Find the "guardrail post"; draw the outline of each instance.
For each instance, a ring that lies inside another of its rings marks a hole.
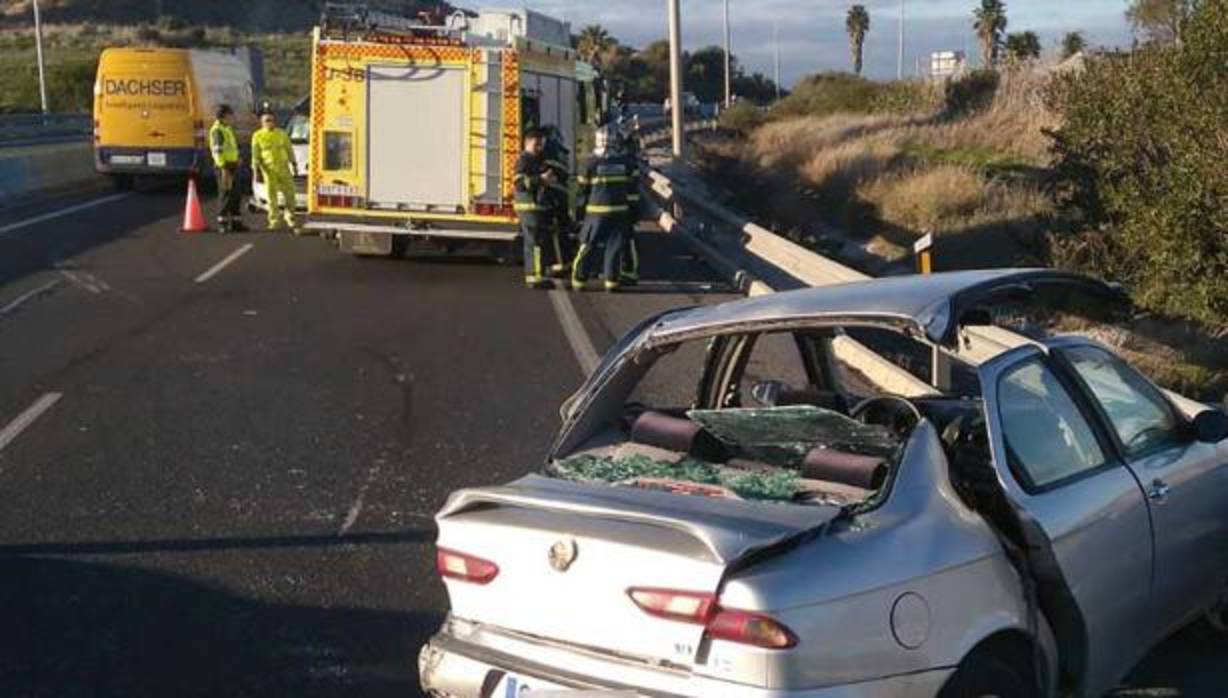
[[[918,273],[927,275],[933,273],[933,256],[934,236],[932,232],[922,237],[914,243],[914,252],[916,257]]]

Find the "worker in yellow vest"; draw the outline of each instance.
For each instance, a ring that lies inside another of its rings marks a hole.
[[[253,134],[251,148],[253,169],[264,181],[268,195],[268,231],[274,231],[287,227],[297,234],[299,230],[294,214],[296,202],[294,176],[297,166],[290,138],[284,130],[277,127],[275,115],[267,111],[261,114],[261,128]]]
[[[242,193],[239,184],[239,173],[241,158],[237,138],[230,123],[234,111],[228,104],[220,104],[216,112],[216,118],[209,131],[210,150],[217,179],[220,204],[218,216],[219,231],[223,233],[232,232],[243,232],[247,230],[241,220]]]

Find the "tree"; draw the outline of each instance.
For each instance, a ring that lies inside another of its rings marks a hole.
[[[1085,37],[1082,32],[1078,31],[1067,32],[1062,38],[1061,43],[1061,55],[1063,59],[1067,59],[1083,51],[1087,48],[1087,42]]]
[[[1033,30],[1008,34],[1006,38],[1005,47],[1008,57],[1014,61],[1021,61],[1039,58],[1041,53],[1041,44],[1038,36]]]
[[[1137,34],[1149,41],[1165,44],[1181,44],[1184,27],[1198,6],[1198,0],[1129,0],[1129,6],[1125,14]]]
[[[864,5],[856,4],[849,8],[846,20],[846,28],[849,38],[853,69],[857,75],[861,75],[863,66],[863,51],[865,38],[870,28],[870,16]]]
[[[618,45],[605,28],[599,25],[587,25],[582,29],[577,42],[577,51],[582,60],[596,66],[600,66],[604,64],[610,53]]]
[[[981,45],[982,59],[986,67],[990,68],[997,64],[1001,42],[1001,38],[1007,27],[1006,7],[1002,0],[981,0],[981,5],[974,12],[974,27]]]

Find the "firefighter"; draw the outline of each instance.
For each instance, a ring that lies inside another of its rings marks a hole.
[[[294,186],[294,175],[297,165],[291,142],[287,133],[277,127],[275,114],[266,110],[261,115],[261,128],[253,134],[251,147],[253,170],[260,175],[265,184],[268,201],[268,231],[276,231],[286,226],[297,235],[299,231],[295,216],[296,196]]]
[[[545,241],[548,209],[545,203],[545,192],[550,186],[558,183],[558,178],[546,164],[545,151],[545,135],[541,129],[532,126],[524,135],[524,149],[517,163],[514,181],[514,207],[520,222],[524,246],[525,284],[531,288],[548,288],[552,284],[546,276],[543,245]]]
[[[620,154],[627,162],[631,170],[627,196],[629,209],[624,226],[626,244],[620,257],[619,271],[620,283],[625,286],[638,285],[640,260],[635,228],[639,221],[640,216],[639,205],[640,201],[639,184],[639,143],[631,124],[626,118],[620,117],[618,121],[619,148]]]
[[[625,249],[631,210],[629,195],[633,186],[636,167],[626,157],[614,150],[611,131],[604,128],[597,131],[594,152],[579,178],[578,218],[584,219],[580,234],[580,246],[573,264],[572,284],[573,290],[585,290],[598,254],[603,251],[603,270],[604,288],[608,293],[620,289],[620,267]]]
[[[242,194],[239,184],[239,174],[241,159],[237,138],[230,124],[234,111],[228,104],[220,104],[216,112],[216,118],[209,131],[210,148],[217,178],[219,197],[218,225],[220,233],[237,232],[248,231],[241,219]]]
[[[553,174],[556,181],[546,186],[543,192],[543,204],[547,209],[544,213],[544,233],[548,239],[543,241],[544,251],[551,261],[549,272],[552,277],[565,277],[570,267],[571,238],[573,225],[570,213],[570,193],[568,187],[570,176],[570,152],[563,143],[562,135],[557,127],[551,126],[545,130],[544,165]]]

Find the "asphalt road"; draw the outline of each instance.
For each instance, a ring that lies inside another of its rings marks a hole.
[[[173,190],[60,198],[0,216],[0,430],[0,489],[0,696],[104,697],[219,696],[416,696],[416,651],[441,620],[447,604],[433,571],[431,514],[455,488],[510,480],[535,468],[554,433],[558,407],[583,377],[575,348],[561,329],[557,298],[520,288],[517,270],[474,259],[363,260],[342,255],[321,240],[268,235],[182,235],[177,232],[181,195]],[[675,241],[651,234],[644,239],[646,285],[637,294],[568,297],[587,339],[600,351],[628,326],[653,310],[728,298],[728,291]],[[1142,695],[1221,697],[1228,652],[1208,634],[1195,630],[1161,649],[1140,672]]]

